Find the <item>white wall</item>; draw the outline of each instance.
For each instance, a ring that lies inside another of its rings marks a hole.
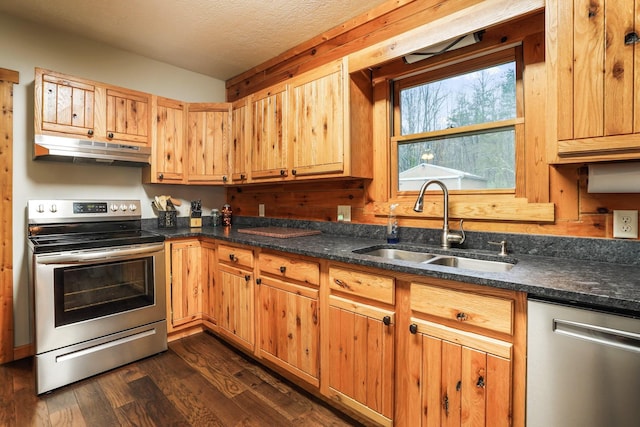
[[[168,194],[184,200],[202,199],[205,216],[213,207],[221,207],[224,202],[224,190],[218,187],[200,186],[141,185],[141,169],[137,168],[91,165],[79,165],[32,160],[33,124],[34,68],[41,67],[97,81],[189,102],[223,102],[225,97],[225,82],[71,35],[57,32],[0,13],[0,67],[19,72],[20,82],[14,89],[13,239],[15,346],[31,343],[29,294],[28,287],[26,235],[27,224],[26,207],[28,199],[50,199],[83,198],[89,199],[112,198],[141,199],[143,208],[142,213],[144,218],[154,217],[150,202],[153,195]],[[183,203],[179,216],[188,216],[188,203]]]

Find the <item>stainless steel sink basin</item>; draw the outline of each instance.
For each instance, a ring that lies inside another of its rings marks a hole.
[[[439,265],[463,269],[487,272],[505,272],[511,270],[513,264],[502,262],[475,259],[455,256],[441,256],[429,261],[429,264]]]
[[[416,252],[407,250],[388,248],[379,248],[364,252],[358,252],[365,255],[376,256],[389,259],[393,259],[407,261],[421,263],[427,261],[436,257],[436,255],[429,253]]]
[[[445,255],[402,249],[382,247],[368,249],[366,248],[354,251],[356,253],[384,258],[392,260],[398,260],[424,264],[430,264],[462,269],[486,272],[506,272],[512,269],[513,264],[506,262],[486,260],[459,256]]]

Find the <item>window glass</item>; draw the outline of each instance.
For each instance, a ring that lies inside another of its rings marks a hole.
[[[515,124],[505,125],[504,120],[516,119],[516,79],[515,60],[437,80],[424,81],[419,84],[399,88],[399,130],[401,138],[397,139],[398,191],[415,191],[427,179],[442,179],[449,189],[511,189],[515,187]]]

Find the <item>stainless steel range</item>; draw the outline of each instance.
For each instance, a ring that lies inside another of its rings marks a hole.
[[[164,237],[141,229],[140,201],[130,200],[79,201],[75,200],[30,200],[28,204],[30,281],[33,287],[35,327],[35,347],[36,391],[40,394],[79,380],[167,349]]]

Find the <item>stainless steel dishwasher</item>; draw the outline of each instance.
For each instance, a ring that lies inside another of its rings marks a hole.
[[[636,318],[530,299],[528,305],[527,417],[527,427],[640,427],[640,319]]]

